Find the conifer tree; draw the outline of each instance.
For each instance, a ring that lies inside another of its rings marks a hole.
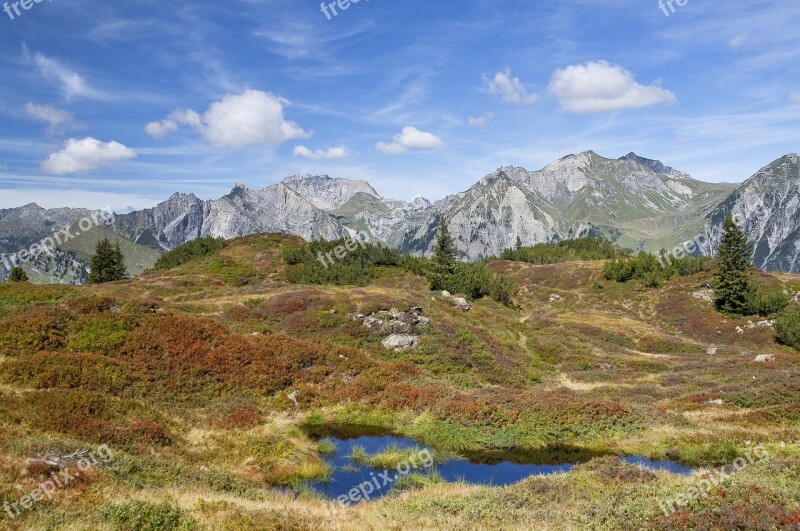
[[[107,238],[102,239],[104,240],[99,241],[96,247],[95,253],[92,257],[90,266],[91,270],[88,279],[89,284],[96,284],[120,280],[127,278],[127,273],[124,261],[124,257],[118,241],[113,246]]]
[[[754,290],[754,281],[750,270],[752,266],[752,249],[741,229],[730,214],[725,219],[722,238],[717,258],[717,269],[715,277],[715,302],[717,309],[723,313],[733,315],[745,315],[749,313],[749,302]]]
[[[456,255],[457,251],[454,240],[450,234],[446,218],[441,215],[437,240],[434,250],[432,260],[431,289],[436,290],[445,289],[448,279],[455,273],[456,263]]]
[[[12,268],[9,274],[8,278],[8,282],[28,282],[29,278],[24,270],[21,266],[17,266]]]
[[[516,239],[515,249],[518,251],[522,248],[523,244],[521,239],[519,235],[518,235]]]

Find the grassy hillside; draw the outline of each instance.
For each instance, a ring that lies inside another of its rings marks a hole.
[[[0,285],[0,498],[14,502],[47,478],[53,466],[41,460],[107,444],[113,456],[15,519],[0,511],[0,526],[15,529],[146,529],[141,522],[162,522],[151,529],[203,529],[596,528],[600,529],[785,528],[800,525],[800,354],[776,343],[771,328],[720,316],[702,296],[709,273],[673,279],[661,289],[606,281],[601,260],[545,265],[494,260],[488,267],[513,279],[521,287],[513,308],[482,298],[466,313],[429,288],[425,279],[394,267],[379,267],[374,282],[364,287],[294,285],[287,280],[284,252],[305,245],[298,237],[256,234],[226,243],[219,251],[168,270],[152,271],[130,281],[87,287]],[[297,496],[270,487],[291,486],[328,474],[320,448],[301,428],[325,424],[345,425],[410,436],[444,453],[520,458],[561,450],[596,457],[563,475],[531,478],[511,487],[497,488],[419,481],[399,494],[328,515],[321,500],[303,491]],[[659,508],[658,502],[684,492],[709,472],[691,478],[640,469],[615,457],[630,454],[673,459],[699,468],[730,464],[761,443],[770,459],[753,464],[669,519]],[[380,344],[389,332],[365,325],[364,317],[413,309],[431,321],[419,330],[419,348],[391,353]],[[758,282],[800,290],[800,276],[760,274]],[[775,356],[771,363],[754,362],[761,354]]]
[[[59,283],[70,284],[86,282],[87,270],[99,241],[106,238],[115,243],[119,243],[124,256],[127,270],[130,276],[137,276],[154,266],[162,252],[132,242],[120,236],[109,228],[104,226],[92,226],[88,231],[81,231],[76,223],[70,227],[71,238],[58,245],[53,254],[42,253],[35,260],[22,264],[32,282],[39,284]]]
[[[113,243],[119,243],[124,256],[127,269],[131,276],[137,276],[154,265],[161,253],[155,250],[132,242],[120,236],[110,229],[103,226],[93,226],[90,230],[83,232],[77,237],[65,242],[59,246],[63,251],[72,252],[81,260],[89,263],[99,241],[106,238]]]

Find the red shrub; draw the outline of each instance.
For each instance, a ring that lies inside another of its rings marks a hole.
[[[130,424],[125,431],[125,436],[137,442],[150,443],[165,446],[172,444],[172,440],[168,435],[163,426],[159,423],[148,420],[139,420]]]
[[[242,411],[228,414],[221,418],[217,424],[224,429],[242,429],[247,430],[264,423],[265,417],[259,413],[251,411]]]

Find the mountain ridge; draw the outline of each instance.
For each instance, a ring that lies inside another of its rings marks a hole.
[[[754,247],[754,264],[765,269],[800,273],[800,165],[797,154],[790,153],[770,163],[741,184],[703,182],[660,161],[631,152],[619,158],[606,158],[591,150],[564,156],[533,172],[521,166],[501,166],[465,190],[434,202],[417,196],[412,202],[383,198],[367,180],[336,178],[325,175],[293,175],[257,191],[238,183],[220,199],[202,200],[192,193],[175,193],[154,207],[115,216],[114,232],[135,244],[162,252],[201,236],[229,238],[264,232],[295,234],[306,239],[334,239],[362,232],[372,240],[419,256],[430,253],[441,216],[447,217],[461,257],[470,261],[497,255],[520,239],[526,245],[590,235],[606,237],[621,246],[641,250],[671,249],[707,233],[707,242],[699,248],[701,253],[712,254],[719,239],[718,227],[725,214],[732,212],[743,219],[743,229]],[[87,215],[87,209],[44,209],[32,203],[13,209],[0,210],[0,249],[10,250],[46,233],[47,224]]]

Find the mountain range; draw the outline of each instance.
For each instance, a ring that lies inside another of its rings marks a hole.
[[[761,269],[800,273],[800,163],[796,154],[789,154],[769,164],[742,184],[707,183],[657,161],[632,154],[613,160],[589,151],[566,156],[537,171],[511,166],[499,168],[463,192],[432,203],[422,197],[409,202],[384,198],[365,180],[334,179],[328,176],[294,175],[261,190],[252,190],[239,183],[225,197],[205,201],[192,194],[175,194],[153,208],[117,215],[112,225],[97,228],[96,235],[104,230],[122,242],[133,275],[149,267],[161,252],[203,235],[228,238],[263,232],[289,233],[310,239],[333,239],[361,232],[374,240],[412,254],[429,254],[435,239],[439,220],[445,215],[463,260],[476,260],[496,255],[516,242],[518,236],[526,245],[584,236],[601,236],[634,250],[670,249],[688,240],[700,241],[700,253],[712,254],[719,242],[721,222],[727,213],[735,213],[754,248],[754,264]],[[91,212],[85,209],[45,209],[32,204],[17,208],[0,210],[0,253],[14,253]],[[89,250],[74,242],[60,247],[54,257],[45,255],[25,266],[37,281],[83,282]],[[0,275],[6,275],[5,266],[0,265]]]

